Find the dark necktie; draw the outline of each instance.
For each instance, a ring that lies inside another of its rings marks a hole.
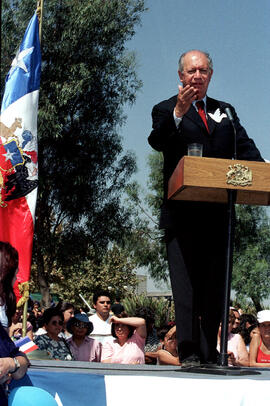
[[[202,119],[208,132],[209,134],[209,132],[206,116],[204,108],[204,101],[201,100],[201,101],[196,102],[196,106],[198,110],[198,113]]]

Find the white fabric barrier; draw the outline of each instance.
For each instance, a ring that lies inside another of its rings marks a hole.
[[[176,405],[191,406],[243,406],[270,405],[270,379],[261,380],[244,377],[219,377],[207,376],[202,378],[198,376],[185,377],[181,373],[181,378],[141,376],[105,376],[105,382],[107,406],[143,406],[147,405],[162,406]]]

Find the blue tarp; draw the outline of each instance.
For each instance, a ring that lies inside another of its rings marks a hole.
[[[44,370],[34,370],[29,370],[28,374],[21,380],[12,382],[12,388],[19,386],[33,386],[41,388],[47,391],[55,398],[57,393],[61,401],[64,406],[74,406],[78,405],[83,406],[106,406],[106,397],[104,375],[84,374],[77,371],[73,372],[46,371]]]

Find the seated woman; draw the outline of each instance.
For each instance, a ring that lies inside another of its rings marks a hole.
[[[123,312],[117,316],[112,316],[111,318],[112,328],[111,326],[112,335],[115,339],[111,342],[107,342],[103,345],[101,361],[104,363],[135,364],[144,364],[144,351],[145,339],[147,334],[145,321],[143,318],[135,317],[127,317],[127,313]]]
[[[231,308],[229,313],[228,336],[228,341],[227,345],[228,355],[228,366],[249,366],[248,353],[243,339],[240,334],[233,334],[232,329],[234,328],[235,318],[235,314]],[[218,343],[217,348],[220,352],[220,336],[221,330],[219,330],[218,339]]]
[[[34,342],[36,343],[40,350],[46,350],[50,358],[60,360],[72,360],[73,356],[70,350],[68,343],[62,338],[58,336],[62,329],[63,323],[64,318],[62,312],[55,308],[50,308],[45,310],[43,317],[44,321],[44,326],[47,332],[46,334],[39,335],[34,338]]]
[[[101,343],[96,340],[92,338],[88,337],[93,330],[93,324],[89,320],[86,314],[79,313],[74,315],[67,323],[67,331],[71,334],[71,338],[67,340],[75,360],[80,361],[100,362],[101,358],[101,351],[102,347]]]
[[[175,365],[180,366],[181,364],[179,360],[177,348],[176,330],[176,326],[170,328],[165,334],[162,341],[163,342],[162,347],[163,348],[159,349],[156,353],[159,366],[160,365]]]
[[[257,317],[259,325],[259,329],[260,333],[253,336],[250,344],[250,351],[249,358],[251,367],[270,367],[270,310],[263,310],[257,313]]]

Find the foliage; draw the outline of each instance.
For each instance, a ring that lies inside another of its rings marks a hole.
[[[113,299],[117,296],[123,297],[126,293],[128,288],[129,293],[133,292],[138,282],[134,269],[134,265],[118,247],[114,245],[106,253],[101,262],[97,264],[94,257],[89,253],[88,258],[82,262],[62,268],[53,268],[51,275],[53,283],[51,287],[53,292],[58,294],[62,300],[74,303],[78,308],[84,304],[79,296],[80,293],[92,306],[92,297],[95,290],[100,289],[109,290]],[[34,291],[37,284],[37,274],[35,269],[33,269],[32,278],[32,287]]]
[[[160,207],[162,203],[163,195],[163,170],[162,172],[163,164],[163,156],[161,152],[154,151],[148,155],[148,163],[150,170],[148,182],[149,192],[146,198],[148,204],[153,214],[157,218],[159,218],[160,212]]]
[[[123,301],[123,305],[127,313],[131,316],[142,316],[145,314],[153,314],[155,318],[155,327],[159,328],[165,325],[170,321],[174,321],[174,309],[173,300],[172,302],[164,298],[159,298],[148,297],[144,295],[133,295],[135,296],[125,298]]]
[[[256,316],[257,313],[254,305],[252,301],[251,300],[244,297],[241,294],[235,298],[236,299],[231,302],[232,307],[236,308],[237,309],[241,309],[242,313],[247,313]]]
[[[237,220],[235,242],[234,269],[233,271],[232,286],[236,291],[238,298],[251,298],[256,310],[259,311],[262,309],[262,300],[268,297],[270,293],[270,236],[269,219],[265,208],[248,206],[237,206]]]
[[[162,165],[163,159],[161,154],[157,152],[153,152],[149,157],[148,163],[150,168],[148,185],[149,187],[148,192],[144,198],[144,193],[138,184],[134,183],[127,188],[128,202],[132,216],[133,224],[132,231],[125,236],[124,245],[126,249],[130,254],[139,267],[146,267],[152,278],[157,281],[168,281],[168,268],[166,256],[166,249],[164,241],[164,231],[159,229],[159,212],[162,201]]]
[[[79,279],[76,273],[84,275],[85,263],[87,259],[98,267],[104,265],[105,253],[110,242],[122,240],[123,232],[131,228],[130,212],[123,206],[121,198],[125,186],[136,169],[135,157],[130,153],[124,153],[122,149],[122,141],[117,131],[124,122],[122,106],[126,103],[134,103],[135,95],[141,84],[136,75],[134,54],[127,52],[125,48],[126,41],[134,35],[135,27],[140,21],[140,16],[144,9],[144,0],[109,1],[99,0],[45,0],[42,30],[42,70],[38,125],[39,149],[39,191],[36,220],[36,229],[34,245],[34,266],[37,271],[40,288],[48,304],[48,286],[54,281],[56,269],[63,273],[62,283],[66,276],[74,275],[74,283]],[[12,1],[5,0],[3,11],[3,26],[2,47],[5,51],[3,57],[3,71],[7,73],[11,58],[33,13],[36,3],[28,0]]]

